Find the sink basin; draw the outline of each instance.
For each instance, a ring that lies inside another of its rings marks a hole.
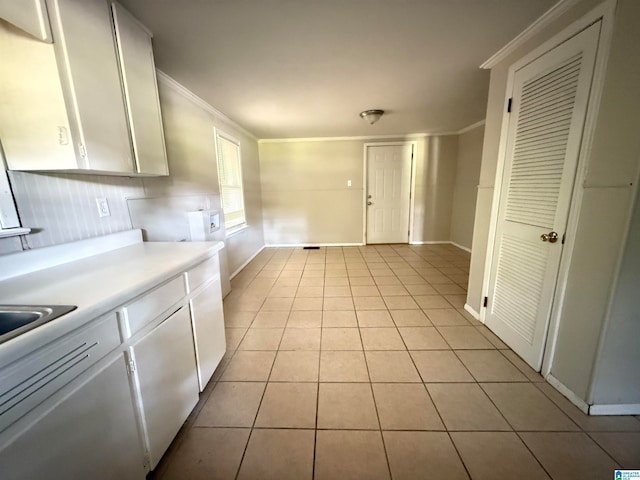
[[[0,343],[4,342],[41,325],[57,318],[77,308],[76,306],[65,305],[47,306],[2,305],[0,305]]]

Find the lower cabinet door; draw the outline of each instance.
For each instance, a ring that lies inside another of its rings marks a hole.
[[[131,349],[135,365],[135,381],[142,417],[142,423],[149,455],[150,467],[153,470],[198,401],[199,393],[194,348],[189,309],[183,307],[168,318],[136,343]]]
[[[191,300],[191,306],[196,353],[198,364],[198,378],[201,392],[203,391],[225,353],[226,346],[222,297],[220,280],[217,279],[202,290],[196,297]]]
[[[87,479],[145,479],[143,453],[138,433],[124,356],[121,355],[79,386],[69,385],[70,393],[51,410],[0,451],[0,477],[13,480],[30,479],[56,479],[64,480]]]

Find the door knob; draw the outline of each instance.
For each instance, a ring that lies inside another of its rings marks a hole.
[[[369,201],[368,200],[367,205],[369,205],[369,206],[373,204],[373,202]]]
[[[551,231],[551,232],[543,234],[540,237],[543,242],[556,243],[558,239],[558,235],[555,231]]]

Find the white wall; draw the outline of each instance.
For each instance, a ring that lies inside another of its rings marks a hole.
[[[474,221],[482,155],[482,148],[484,132],[483,124],[458,136],[458,151],[451,220],[450,240],[460,246],[471,249],[472,243]]]

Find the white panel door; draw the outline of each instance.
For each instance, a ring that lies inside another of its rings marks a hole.
[[[367,203],[365,207],[367,211],[366,244],[394,243],[408,243],[409,237],[409,221],[412,156],[412,145],[391,145],[367,146]]]
[[[489,287],[488,305],[485,318],[487,326],[535,369],[540,370],[562,249],[562,240],[566,226],[594,66],[600,27],[597,23],[515,72],[507,145]]]

